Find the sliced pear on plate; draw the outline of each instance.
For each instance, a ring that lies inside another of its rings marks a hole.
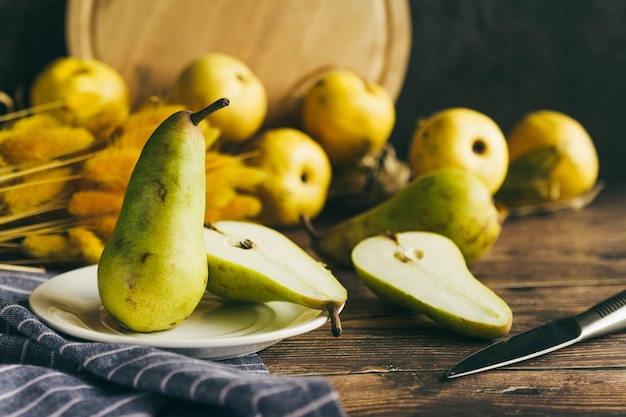
[[[442,235],[429,232],[412,231],[401,233],[373,236],[358,243],[351,254],[356,272],[371,289],[380,297],[394,304],[424,313],[440,325],[458,333],[478,338],[489,339],[500,337],[508,333],[512,324],[512,312],[508,304],[490,289],[472,275],[467,267],[462,253],[453,241]]]
[[[259,224],[242,221],[220,221],[205,227],[204,236],[209,268],[208,291],[223,298],[243,302],[258,302],[283,301],[295,303],[309,308],[328,311],[334,336],[339,336],[342,331],[339,314],[347,299],[347,291],[330,270],[285,235],[275,229]]]

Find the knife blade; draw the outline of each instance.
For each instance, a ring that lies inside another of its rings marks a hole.
[[[457,363],[447,372],[447,378],[455,378],[493,369],[516,363],[555,351],[581,341],[613,333],[626,328],[626,290],[625,290],[595,305],[582,313],[563,318],[550,322],[538,327],[498,341],[478,351]]]

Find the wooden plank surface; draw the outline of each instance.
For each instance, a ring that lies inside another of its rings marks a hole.
[[[554,353],[508,367],[447,381],[444,374],[455,362],[489,343],[451,333],[421,315],[394,307],[380,300],[349,270],[333,270],[349,291],[349,300],[341,316],[345,334],[338,338],[333,337],[328,326],[298,337],[286,340],[261,352],[261,357],[271,372],[278,375],[323,375],[336,387],[347,413],[351,416],[443,416],[456,415],[507,416],[557,416],[626,415],[626,331],[578,344]],[[514,313],[513,334],[566,315],[577,313],[626,288],[626,186],[608,186],[590,206],[580,211],[530,217],[507,219],[498,242],[488,254],[470,266],[472,272],[508,302]],[[296,241],[308,248],[308,239],[301,230],[286,232]]]

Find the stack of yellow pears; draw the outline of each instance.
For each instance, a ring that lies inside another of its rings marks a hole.
[[[191,61],[180,74],[173,88],[171,99],[195,111],[221,95],[231,98],[232,107],[209,117],[211,124],[222,130],[221,142],[227,150],[240,149],[245,155],[253,155],[245,161],[251,166],[260,168],[267,174],[254,193],[262,202],[261,210],[256,220],[273,227],[291,227],[299,225],[301,217],[316,218],[331,200],[349,199],[356,194],[360,197],[369,197],[368,204],[382,201],[406,185],[409,173],[406,164],[398,161],[388,141],[395,122],[395,107],[392,97],[381,85],[363,78],[348,68],[340,68],[317,74],[294,91],[293,122],[290,126],[267,126],[263,124],[267,111],[267,99],[261,82],[244,62],[234,57],[219,53],[209,53]]]

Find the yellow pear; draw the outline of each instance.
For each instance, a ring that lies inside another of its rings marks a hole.
[[[375,82],[365,80],[351,70],[339,69],[326,74],[305,92],[302,105],[302,129],[321,144],[334,165],[354,164],[366,156],[378,153],[387,142],[395,123],[395,105],[393,99],[383,87]]]
[[[299,224],[302,214],[314,219],[325,206],[331,180],[332,172],[330,161],[321,146],[306,134],[294,128],[276,128],[262,132],[245,150],[252,156],[245,161],[250,165],[257,167],[265,173],[264,179],[258,187],[256,193],[262,202],[262,210],[256,220],[271,226],[291,226]]]
[[[599,169],[599,160],[592,138],[579,122],[567,115],[556,111],[542,110],[527,114],[514,127],[508,137],[508,143],[511,160],[509,169],[505,182],[495,198],[510,207],[547,203],[573,199],[591,190],[597,181]]]
[[[255,134],[264,122],[267,111],[267,96],[265,88],[261,81],[251,69],[239,58],[223,53],[212,52],[198,57],[186,66],[175,81],[172,94],[172,100],[186,106],[193,111],[198,111],[221,97],[228,97],[231,103],[229,108],[206,117],[212,126],[220,129],[223,139],[229,142],[240,143],[248,139]]]
[[[51,113],[66,125],[85,127],[95,135],[101,138],[108,136],[126,119],[130,111],[130,105],[129,94],[126,83],[118,71],[107,64],[96,59],[69,57],[61,57],[51,62],[38,73],[30,89],[30,100],[32,106],[40,106],[58,103],[59,107]]]
[[[498,190],[503,182],[507,172],[509,158],[506,140],[499,126],[487,115],[471,109],[459,107],[446,109],[438,112],[419,122],[410,143],[408,159],[414,176],[419,176],[434,170],[444,168],[458,168],[473,172],[483,180],[492,194]]]

